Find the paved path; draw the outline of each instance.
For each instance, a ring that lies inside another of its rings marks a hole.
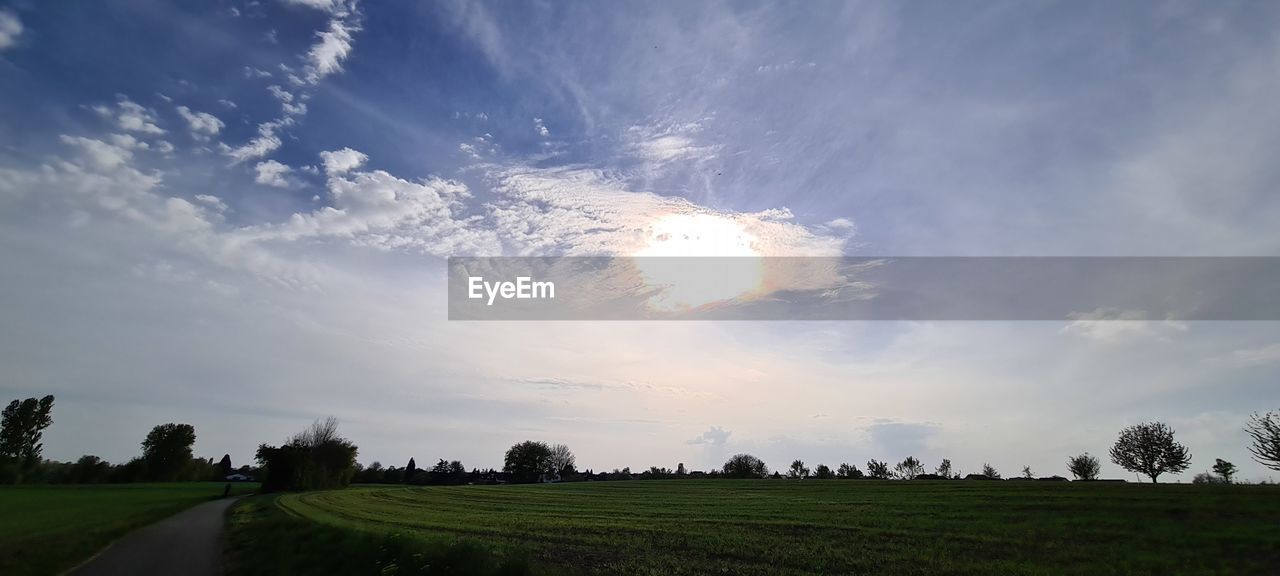
[[[225,498],[201,504],[161,521],[130,533],[84,564],[69,573],[73,576],[142,576],[159,575],[218,576],[220,572],[220,557],[219,540],[227,509],[237,498]]]

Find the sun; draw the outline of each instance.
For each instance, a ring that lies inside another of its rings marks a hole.
[[[650,300],[650,304],[661,309],[695,308],[742,297],[760,289],[762,278],[761,254],[756,250],[757,238],[746,231],[741,224],[730,218],[706,213],[700,214],[674,214],[658,218],[647,231],[647,246],[634,254],[636,265],[648,285],[664,289],[660,295]]]

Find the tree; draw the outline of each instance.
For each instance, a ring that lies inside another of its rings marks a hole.
[[[1224,482],[1228,484],[1232,482],[1232,478],[1237,471],[1237,467],[1231,462],[1220,459],[1216,459],[1213,467],[1212,468],[1213,472],[1222,478]]]
[[[558,474],[564,475],[576,473],[576,464],[575,457],[568,447],[563,444],[555,444],[551,449],[551,464],[550,471],[553,475]]]
[[[837,470],[837,477],[844,479],[861,479],[863,475],[862,471],[858,469],[856,465],[846,463],[842,463]]]
[[[1154,484],[1160,474],[1167,473],[1181,473],[1189,467],[1191,456],[1187,448],[1174,440],[1174,429],[1161,422],[1139,424],[1124,428],[1110,451],[1111,461],[1129,471],[1148,475]]]
[[[514,445],[506,452],[504,460],[504,471],[512,476],[513,481],[523,483],[530,483],[539,481],[546,475],[553,472],[553,452],[551,447],[544,442],[536,441],[526,441]]]
[[[1068,469],[1077,480],[1096,480],[1100,473],[1100,461],[1086,452],[1082,454],[1069,458],[1067,463]]]
[[[939,466],[936,469],[936,474],[944,478],[952,478],[952,465],[949,459],[943,459]]]
[[[413,483],[414,479],[418,472],[415,460],[412,456],[405,467],[404,478],[404,483]]]
[[[1244,430],[1250,435],[1252,442],[1249,448],[1253,458],[1257,462],[1270,469],[1280,471],[1280,413],[1267,412],[1265,415],[1253,414]]]
[[[795,460],[791,465],[787,474],[788,478],[797,479],[802,479],[808,477],[810,470],[805,466],[803,461],[799,460]]]
[[[232,462],[229,454],[224,454],[216,469],[217,480],[221,480],[232,473]]]
[[[675,472],[675,475],[680,476],[686,476],[688,473],[684,463],[679,463]]]
[[[894,466],[894,477],[905,480],[911,480],[924,473],[924,468],[920,461],[911,456],[909,456],[901,462]]]
[[[873,479],[887,479],[890,475],[888,463],[872,459],[867,462],[867,476]]]
[[[167,423],[153,427],[141,444],[143,449],[143,456],[149,479],[156,481],[173,481],[178,479],[192,461],[192,447],[196,439],[194,427],[189,424]]]
[[[817,479],[831,479],[835,477],[835,475],[831,469],[824,464],[819,464],[814,470],[813,477]]]
[[[732,457],[723,465],[723,472],[726,477],[735,478],[763,478],[768,476],[769,470],[765,463],[757,457],[743,453]]]
[[[93,455],[83,455],[71,467],[68,480],[73,483],[99,483],[108,481],[112,472],[112,468],[110,464]]]
[[[51,412],[54,401],[53,395],[48,395],[38,400],[34,397],[23,400],[13,400],[0,414],[0,461],[11,460],[17,465],[18,470],[17,479],[20,480],[24,472],[32,468],[41,461],[42,450],[43,446],[41,442],[43,430],[52,424]]]
[[[992,479],[1001,479],[1001,474],[992,466],[984,462],[982,471],[982,475]]]
[[[331,416],[322,420],[317,420],[306,430],[295,435],[278,448],[264,444],[260,445],[255,457],[265,472],[262,487],[263,491],[332,489],[347,486],[355,475],[358,450],[356,445],[338,434],[338,420]],[[387,479],[384,471],[382,480]]]
[[[1024,465],[1022,472],[1022,477],[1025,479],[1034,479],[1034,474],[1031,469],[1030,465]]]

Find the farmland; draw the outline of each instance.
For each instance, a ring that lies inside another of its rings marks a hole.
[[[352,531],[438,539],[443,535],[483,544],[493,550],[517,552],[556,572],[643,574],[660,573],[810,574],[823,573],[919,574],[928,573],[1081,574],[1122,573],[1269,573],[1280,561],[1280,492],[1272,486],[1218,486],[956,481],[776,481],[688,480],[557,484],[553,485],[360,488],[279,496],[275,504],[293,516]]]
[[[222,495],[224,484],[211,482],[186,482],[188,483],[60,486],[0,486],[0,573],[10,576],[58,573],[79,563],[127,532],[196,504]],[[257,485],[235,485],[237,493],[254,489]]]

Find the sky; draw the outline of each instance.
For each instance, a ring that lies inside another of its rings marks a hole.
[[[459,459],[469,467],[500,467],[504,449],[527,438],[568,444],[582,468],[717,467],[731,454],[750,451],[778,470],[799,457],[812,466],[918,457],[931,468],[945,457],[966,474],[989,462],[1004,473],[1066,474],[1066,457],[1087,451],[1103,458],[1103,477],[1134,478],[1104,458],[1120,427],[1151,419],[1169,422],[1194,456],[1184,481],[1224,457],[1252,481],[1278,477],[1249,459],[1243,425],[1251,412],[1280,409],[1280,326],[1273,322],[1187,322],[1130,311],[1088,311],[1062,322],[449,322],[444,258],[458,256],[712,255],[743,249],[762,256],[1280,256],[1280,105],[1280,5],[1254,2],[666,2],[648,3],[296,0],[71,2],[0,1],[0,399],[55,394],[54,425],[45,432],[45,456],[63,461],[91,453],[117,463],[134,457],[149,427],[170,421],[195,425],[197,455],[249,463],[258,443],[278,443],[319,417],[335,415],[367,465]]]

